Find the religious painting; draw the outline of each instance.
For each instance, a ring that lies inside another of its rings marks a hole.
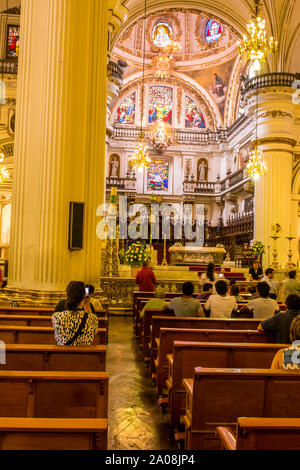
[[[205,36],[206,42],[211,43],[218,41],[223,31],[223,26],[211,18],[207,23],[205,29]]]
[[[117,110],[116,117],[116,121],[117,123],[126,125],[130,124],[134,124],[135,120],[136,98],[136,92],[133,92],[133,93],[129,95],[124,99],[120,105]]]
[[[190,97],[186,95],[185,98],[185,127],[188,128],[206,128],[204,116],[203,115],[196,104]]]
[[[112,154],[109,159],[109,176],[112,177],[116,177],[116,178],[120,176],[120,156],[117,154]]]
[[[239,168],[245,168],[249,157],[249,153],[253,150],[253,146],[251,142],[248,142],[240,148],[238,153],[239,159]]]
[[[149,99],[148,120],[149,124],[150,124],[158,120],[167,123],[172,124],[172,116],[173,94],[173,88],[166,86],[154,85],[149,87]]]
[[[11,136],[13,136],[15,132],[15,109],[13,108],[9,108],[8,119],[8,134]]]
[[[208,180],[208,163],[206,159],[203,158],[199,160],[197,164],[197,181],[200,182],[204,182]]]
[[[245,199],[244,202],[244,212],[249,212],[253,211],[253,202],[254,202],[252,197]]]
[[[7,58],[13,58],[17,59],[19,55],[19,45],[20,31],[20,27],[17,25],[8,25],[7,36]]]
[[[164,160],[152,160],[151,165],[147,173],[147,191],[168,191],[169,187],[169,162]]]
[[[214,100],[218,107],[220,111],[222,118],[224,117],[225,103],[227,93],[234,63],[233,59],[225,63],[203,70],[196,70],[192,72],[187,72],[187,74],[208,91]]]
[[[172,39],[172,30],[171,26],[166,23],[157,23],[153,29],[152,36],[153,42],[157,47],[162,48],[170,44]]]

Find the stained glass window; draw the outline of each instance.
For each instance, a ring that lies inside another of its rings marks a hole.
[[[7,58],[17,58],[19,55],[19,45],[20,27],[16,25],[8,25],[7,47]]]
[[[172,113],[173,95],[173,91],[172,87],[156,85],[149,87],[149,101],[148,120],[149,124],[158,120],[171,124],[172,122]]]
[[[169,185],[169,162],[164,160],[153,160],[147,174],[147,190],[152,191],[168,191]]]
[[[205,30],[205,37],[207,42],[210,43],[218,41],[223,31],[223,26],[215,21],[211,19],[207,22]]]
[[[188,128],[205,128],[206,126],[204,117],[196,103],[188,96],[186,94],[185,99],[185,127]]]
[[[158,23],[153,29],[152,35],[153,41],[156,46],[160,48],[167,46],[171,42],[172,38],[172,28],[166,23]]]
[[[117,110],[116,118],[116,122],[120,123],[121,124],[134,124],[135,120],[135,110],[136,96],[136,92],[133,92],[133,93],[129,95],[124,99],[120,105]]]

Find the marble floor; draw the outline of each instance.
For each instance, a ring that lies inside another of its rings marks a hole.
[[[154,386],[149,378],[148,369],[143,360],[134,337],[131,317],[111,316],[109,327],[109,342],[107,354],[107,370],[110,376],[109,397],[109,426],[108,449],[113,450],[160,450],[177,449],[176,445],[171,438],[169,429],[166,423],[166,415],[162,414],[157,402]]]

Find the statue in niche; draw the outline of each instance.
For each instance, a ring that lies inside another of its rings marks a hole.
[[[200,159],[198,162],[198,167],[197,171],[198,181],[199,182],[207,181],[208,169],[208,163],[206,159]]]
[[[121,158],[117,155],[115,154],[110,156],[110,177],[119,177],[119,171],[120,167],[119,158]]]
[[[189,159],[186,160],[185,174],[188,176],[190,176],[191,172],[191,160]]]

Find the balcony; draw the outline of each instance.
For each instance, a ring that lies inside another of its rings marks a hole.
[[[186,130],[170,129],[171,134],[174,142],[181,144],[196,144],[194,145],[226,142],[228,135],[228,131],[225,129],[220,129],[217,131],[212,131],[206,130],[202,131]],[[113,126],[112,139],[129,140],[138,140],[140,136],[140,128]],[[145,134],[146,138],[151,138],[151,129],[146,129]]]
[[[136,178],[133,174],[132,176],[127,175],[127,176],[123,178],[121,177],[107,177],[106,180],[106,190],[109,191],[112,187],[116,187],[118,191],[123,192],[136,192]]]
[[[244,95],[250,91],[262,88],[271,87],[292,87],[294,81],[300,79],[300,73],[295,74],[289,73],[269,73],[267,74],[262,74],[252,78],[245,81],[244,85],[241,90],[242,95]]]
[[[0,61],[0,73],[5,74],[17,74],[18,72],[18,63],[17,61],[1,60]]]
[[[213,194],[219,192],[219,184],[215,182],[198,182],[194,180],[190,179],[186,179],[183,184],[183,189],[184,193],[196,193],[209,194]]]

